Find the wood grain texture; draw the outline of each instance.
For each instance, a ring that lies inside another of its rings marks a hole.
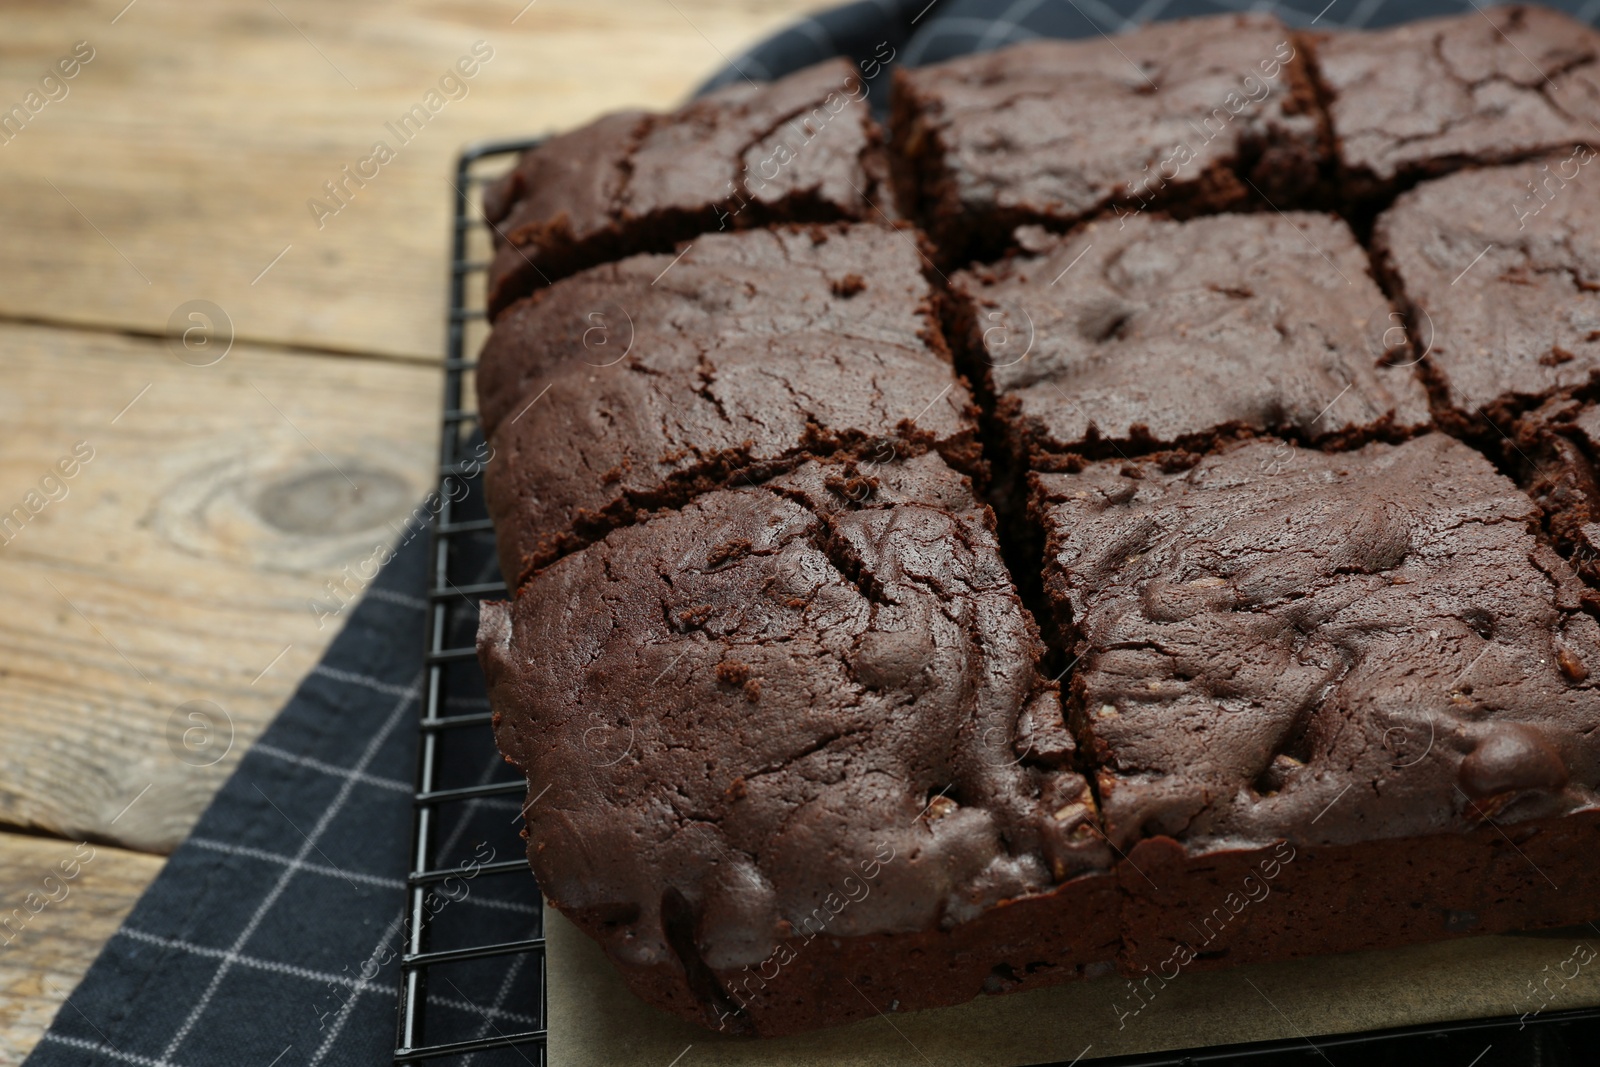
[[[154,879],[164,863],[160,858],[110,847],[4,833],[0,833],[0,1063],[16,1064],[22,1061],[147,885]]]
[[[0,316],[165,331],[173,309],[189,299],[210,299],[225,309],[241,338],[432,360],[440,353],[449,228],[447,175],[458,147],[475,140],[552,132],[623,106],[669,107],[742,48],[822,1],[816,0],[356,0],[337,5],[305,0],[138,1],[113,22],[128,0],[27,0],[7,5],[6,45],[0,52],[0,110],[23,101],[50,66],[87,40],[95,56],[0,149],[0,233]],[[493,56],[406,144],[389,129],[481,41]],[[349,205],[319,223],[307,201],[333,203],[322,187],[371,154],[379,140],[396,153],[364,186],[347,185]]]
[[[318,658],[343,619],[319,618],[310,601],[332,602],[324,586],[389,542],[432,483],[439,381],[434,368],[382,361],[293,354],[238,344],[215,366],[193,367],[177,359],[163,342],[44,327],[0,325],[6,380],[0,405],[0,678],[0,822],[161,853],[180,840],[242,753]],[[186,703],[214,704],[214,733],[192,732]],[[69,479],[57,465],[92,452]]]

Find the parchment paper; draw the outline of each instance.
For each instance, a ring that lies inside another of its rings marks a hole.
[[[1600,924],[1532,935],[1486,937],[1181,975],[1134,1015],[1118,1020],[1133,1002],[1121,978],[1082,981],[1016,995],[990,996],[953,1008],[877,1017],[813,1033],[766,1041],[717,1034],[690,1025],[642,1003],[628,991],[599,947],[552,909],[546,908],[550,1067],[871,1067],[1004,1067],[1247,1041],[1298,1038],[1489,1016],[1518,1015],[1600,1005]]]

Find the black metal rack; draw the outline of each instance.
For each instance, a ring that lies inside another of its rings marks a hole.
[[[483,458],[471,383],[475,353],[487,328],[481,302],[481,280],[490,252],[486,225],[474,207],[479,189],[512,156],[535,142],[523,140],[477,144],[460,154],[451,183],[453,230],[436,512],[432,523],[425,668],[404,950],[401,959],[396,1063],[468,1063],[499,1051],[505,1063],[546,1063],[544,936],[542,918],[519,836],[520,800],[527,785],[497,758],[473,644],[478,601],[506,592],[494,565],[491,526],[484,511],[477,462]],[[450,904],[469,899],[519,916],[518,902],[532,910],[522,928],[503,918],[504,926],[456,920],[466,909],[446,910]],[[505,940],[484,940],[486,928],[519,935]],[[532,1025],[520,1020],[529,1005],[537,1005]],[[458,850],[465,838],[477,842],[469,855]]]
[[[445,913],[449,882],[459,881],[478,902],[513,912],[537,897],[518,832],[525,782],[497,758],[473,642],[479,600],[506,592],[494,563],[493,536],[472,462],[483,456],[469,379],[476,365],[472,359],[488,329],[482,305],[482,278],[491,250],[487,226],[475,207],[475,193],[536,139],[484,142],[461,153],[451,183],[454,226],[438,476],[441,499],[432,525],[425,696],[421,715],[405,951],[401,959],[396,1063],[447,1062],[468,1064],[485,1055],[502,1054],[501,1063],[547,1064],[545,943],[542,916],[535,908],[524,930],[504,920],[492,924],[455,921],[464,909]],[[1221,1046],[1094,1060],[1110,1067],[1175,1067],[1186,1064],[1246,1064],[1257,1067],[1338,1063],[1410,1067],[1418,1061],[1489,1067],[1507,1064],[1554,1067],[1593,1062],[1600,1053],[1600,1008],[1547,1012],[1523,1023],[1516,1017],[1477,1019],[1379,1032]],[[461,840],[477,835],[472,862],[459,858]],[[529,1004],[538,1006],[531,1024],[516,1021]],[[485,940],[484,930],[520,936]],[[430,973],[455,968],[432,983]]]

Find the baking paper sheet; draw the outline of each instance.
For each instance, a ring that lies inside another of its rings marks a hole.
[[[765,1041],[711,1033],[643,1004],[628,991],[599,947],[551,908],[546,909],[550,1067],[881,1067],[1007,1067],[1239,1042],[1278,1039],[1316,1040],[1318,1036],[1490,1016],[1519,1015],[1600,1005],[1600,925],[1529,935],[1486,937],[1180,975],[1133,1015],[1118,1016],[1137,1003],[1120,977],[1076,982],[1026,993],[986,997],[952,1008],[877,1017],[809,1034]]]

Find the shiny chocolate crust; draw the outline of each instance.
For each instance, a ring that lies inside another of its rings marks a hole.
[[[513,171],[485,192],[484,211],[498,238],[489,276],[488,308],[492,317],[532,290],[588,266],[637,253],[669,251],[676,242],[704,234],[786,221],[879,219],[888,202],[881,133],[866,104],[868,87],[848,60],[825,62],[768,85],[734,84],[667,114],[635,111],[610,114],[578,130],[552,138],[526,153]]]
[[[734,88],[668,116],[617,115],[536,149],[486,200],[490,217],[518,236],[491,273],[494,329],[476,370],[489,502],[512,600],[484,605],[478,643],[501,751],[528,776],[528,857],[550,902],[600,943],[638,996],[702,1027],[771,1036],[1114,972],[1112,1004],[1124,1024],[1181,971],[1590,921],[1600,898],[1600,622],[1600,255],[1587,167],[1594,35],[1543,11],[1500,9],[1412,29],[1332,39],[1251,14],[1152,26],[1106,41],[1034,42],[898,74],[888,164],[860,101],[817,111],[850,67],[828,65],[765,88]],[[881,219],[877,186],[887,165],[910,226]],[[797,124],[812,149],[764,175]],[[1515,69],[1500,29],[1551,76]]]
[[[965,480],[932,455],[877,465],[810,463],[765,485],[709,492],[675,511],[614,532],[535,575],[512,603],[486,603],[479,638],[501,750],[534,781],[549,784],[526,814],[530,861],[549,900],[601,943],[642,997],[709,1025],[774,1034],[814,1024],[815,1004],[795,1008],[777,976],[784,951],[808,960],[785,981],[857,954],[855,978],[907,1009],[970,998],[997,972],[1026,975],[1031,963],[1067,977],[1112,956],[1114,888],[1088,785],[1073,768],[1074,744],[1061,719],[1057,688],[1036,667],[1045,652],[1000,560],[988,512]],[[1002,930],[1032,911],[995,913],[1034,898],[1051,898],[1061,942],[1034,946],[1014,928],[1009,941],[972,936],[967,924]],[[896,945],[944,960],[957,942],[972,954],[939,983],[907,961],[884,971],[876,963]],[[872,1013],[835,990],[841,1021]]]
[[[1463,172],[1417,186],[1377,219],[1372,246],[1379,268],[1408,307],[1411,328],[1426,352],[1421,366],[1430,378],[1440,423],[1458,433],[1484,434],[1496,447],[1502,439],[1487,423],[1505,427],[1515,415],[1560,391],[1586,385],[1600,369],[1600,199],[1595,192],[1595,152],[1582,146],[1537,162]]]
[[[818,225],[702,237],[680,255],[639,256],[582,272],[520,303],[497,323],[480,360],[477,392],[493,456],[484,477],[504,572],[514,582],[644,510],[673,506],[713,487],[757,482],[817,454],[904,455],[935,449],[968,471],[982,469],[970,396],[954,374],[912,235],[867,224]]]
[[[950,262],[1002,248],[1013,227],[1032,222],[1059,229],[1105,210],[1129,215],[1155,209],[1192,214],[1233,209],[1268,198],[1278,204],[1313,192],[1326,154],[1322,125],[1299,40],[1275,18],[1254,14],[1155,23],[1117,37],[1112,48],[1103,39],[1034,41],[920,68],[895,70],[890,166],[900,210],[929,229]]]
[[[1409,184],[1468,166],[1514,162],[1541,153],[1600,140],[1594,125],[1600,115],[1600,33],[1565,14],[1538,6],[1509,5],[1468,11],[1452,17],[1416,21],[1372,33],[1333,33],[1309,41],[1330,118],[1344,197],[1356,204],[1393,193]]]
[[[1137,461],[1094,464],[1078,474],[1033,476],[1047,541],[1045,590],[1069,629],[1077,662],[1068,715],[1097,766],[1106,833],[1123,850],[1148,836],[1169,836],[1191,850],[1268,845],[1279,838],[1306,845],[1344,845],[1437,833],[1465,833],[1490,818],[1504,826],[1591,809],[1599,803],[1600,754],[1589,735],[1600,721],[1600,624],[1580,607],[1581,583],[1537,534],[1539,509],[1481,455],[1445,434],[1432,434],[1398,446],[1375,444],[1347,454],[1326,454],[1265,440],[1228,448],[1180,472]]]
[[[1019,232],[1020,255],[952,277],[966,313],[961,326],[973,374],[986,376],[1017,461],[1041,470],[1061,466],[1070,455],[1116,455],[1155,448],[1203,449],[1221,437],[1263,433],[1289,434],[1304,442],[1345,447],[1376,437],[1403,437],[1429,423],[1428,404],[1400,318],[1370,276],[1367,257],[1344,222],[1328,214],[1259,214],[1204,217],[1181,222],[1145,216],[1095,221],[1061,238],[1032,226]]]

